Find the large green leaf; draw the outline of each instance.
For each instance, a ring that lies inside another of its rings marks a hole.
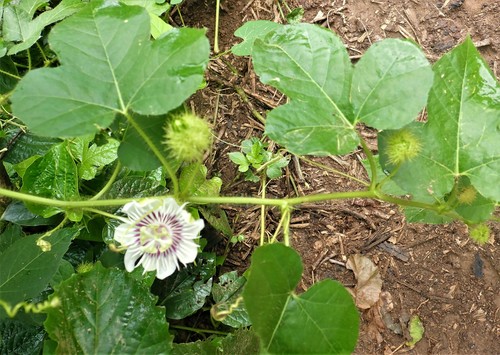
[[[83,274],[77,274],[59,285],[50,299],[57,297],[61,303],[59,307],[48,310],[48,317],[44,324],[47,331],[52,339],[58,342],[57,353],[64,354],[137,354],[169,354],[171,349],[172,337],[168,331],[168,324],[165,320],[163,309],[155,306],[156,299],[143,284],[125,272],[114,268],[106,269],[98,262],[91,271]]]
[[[351,121],[352,109],[348,99],[352,74],[352,66],[345,47],[339,38],[332,32],[320,27],[308,24],[285,25],[271,32],[262,40],[256,39],[252,49],[254,67],[262,82],[274,86],[287,95],[291,102],[275,109],[268,114],[266,125],[266,135],[296,154],[309,154],[322,155],[348,153],[358,145],[358,137]]]
[[[76,165],[69,151],[68,143],[64,142],[53,147],[41,158],[32,163],[26,170],[23,177],[23,184],[21,188],[21,192],[54,199],[65,200],[75,200],[79,199],[78,183],[78,173]],[[27,207],[34,213],[41,215],[46,218],[51,216],[60,212],[58,208],[30,203],[26,203]]]
[[[419,47],[409,40],[387,39],[376,43],[371,46],[356,65],[352,79],[351,98],[355,113],[355,120],[360,121],[378,129],[399,128],[413,121],[426,104],[428,93],[431,87],[433,79],[433,74],[430,64]]]
[[[402,187],[416,196],[423,197],[429,200],[441,199],[450,192],[461,176],[466,176],[483,197],[500,202],[500,85],[474,46],[469,37],[463,43],[441,58],[434,66],[435,78],[428,102],[428,121],[424,124],[416,123],[412,125],[416,138],[420,141],[421,151],[416,157],[401,165],[394,180]],[[381,162],[390,172],[395,168],[382,159],[390,147],[384,152],[383,146],[387,145],[382,134],[380,147],[381,151]],[[418,179],[414,177],[418,173]]]
[[[5,7],[3,17],[2,34],[5,40],[14,43],[9,49],[7,54],[12,55],[29,48],[39,39],[41,31],[47,26],[63,19],[73,14],[86,5],[80,0],[63,0],[53,9],[45,11],[33,19],[35,12],[40,5],[49,2],[38,0],[30,1],[25,0],[13,2]]]
[[[39,294],[48,284],[57,270],[64,254],[68,249],[71,239],[77,235],[77,229],[62,229],[55,232],[50,236],[44,239],[52,245],[50,251],[42,251],[37,244],[37,240],[41,235],[32,235],[25,237],[19,239],[3,252],[0,261],[0,299],[1,299],[13,305]]]
[[[106,127],[112,123],[116,113],[129,113],[133,111],[143,115],[156,115],[163,114],[177,107],[199,87],[208,60],[209,46],[203,30],[183,28],[170,31],[163,37],[154,42],[150,41],[149,15],[144,8],[119,5],[109,2],[94,1],[77,14],[56,25],[49,36],[49,42],[63,64],[56,68],[44,68],[31,71],[21,80],[12,96],[13,113],[28,125],[31,130],[45,136],[75,136],[93,133],[100,127]]]
[[[302,265],[299,255],[292,249],[281,244],[271,244],[259,248],[254,252],[247,283],[243,294],[246,307],[253,325],[254,331],[259,335],[261,342],[261,347],[265,352],[280,354],[302,353],[313,354],[327,354],[348,353],[353,351],[357,341],[359,320],[358,314],[351,296],[341,284],[332,280],[324,280],[314,285],[299,297],[294,291],[301,277],[302,271]]]

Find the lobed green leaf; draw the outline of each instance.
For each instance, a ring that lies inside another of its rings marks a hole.
[[[441,58],[433,67],[435,75],[434,82],[428,101],[428,121],[424,123],[416,123],[412,125],[422,148],[420,153],[413,159],[401,165],[394,178],[397,183],[407,191],[425,200],[432,201],[443,199],[458,182],[460,177],[466,177],[484,198],[496,201],[500,200],[500,150],[500,85],[468,37],[463,43]],[[394,167],[384,160],[384,136],[380,135],[381,161],[385,169],[392,171]]]
[[[430,64],[419,47],[411,41],[395,39],[386,39],[372,45],[362,57],[355,67],[352,80],[351,99],[354,110],[355,121],[361,121],[376,129],[395,129],[400,128],[413,121],[424,107],[427,101],[427,97],[433,81],[433,74]]]
[[[308,24],[285,25],[268,33],[264,40],[256,39],[252,49],[254,67],[262,82],[274,86],[289,97],[290,103],[280,106],[269,113],[266,122],[266,134],[272,139],[296,154],[306,154],[323,155],[348,153],[356,147],[359,141],[351,120],[352,110],[349,98],[353,69],[344,45],[336,35],[326,29]]]
[[[44,68],[31,71],[21,80],[12,96],[13,113],[24,121],[32,131],[41,135],[55,137],[69,137],[95,133],[96,129],[110,125],[117,113],[128,113],[132,111],[144,115],[158,115],[166,113],[177,107],[199,87],[208,60],[209,46],[203,30],[183,28],[173,30],[154,42],[150,42],[149,16],[145,8],[105,3],[95,0],[78,13],[55,26],[49,36],[49,42],[63,64],[56,68]]]

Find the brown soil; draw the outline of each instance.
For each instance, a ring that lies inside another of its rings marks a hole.
[[[363,252],[378,266],[383,280],[383,296],[379,304],[366,311],[361,311],[362,325],[356,353],[471,354],[492,354],[500,352],[500,266],[498,262],[499,225],[491,225],[494,240],[481,248],[468,239],[467,227],[458,223],[438,225],[408,224],[396,206],[377,201],[356,199],[326,204],[303,206],[292,215],[292,245],[302,256],[305,269],[300,287],[305,291],[313,282],[326,278],[337,279],[349,288],[355,285],[353,272],[342,266],[350,255]],[[443,1],[375,0],[288,0],[289,7],[302,6],[305,10],[305,22],[315,22],[334,31],[341,36],[354,60],[374,42],[387,37],[411,38],[420,44],[432,62],[459,43],[469,33],[497,77],[500,60],[500,2],[493,0],[449,0]],[[224,181],[223,194],[258,196],[258,185],[244,182],[227,156],[228,152],[235,151],[243,139],[262,134],[263,126],[252,116],[252,108],[263,114],[280,103],[283,95],[258,83],[248,58],[237,58],[229,54],[211,61],[207,76],[208,86],[191,100],[192,108],[213,122],[218,139],[207,162],[211,174],[221,176]],[[267,191],[268,197],[296,196],[291,180],[296,183],[299,194],[352,190],[359,187],[353,182],[303,162],[290,164],[285,177],[270,184]],[[239,40],[232,35],[245,21],[265,19],[281,22],[276,0],[233,0],[222,3],[220,41],[221,51],[227,50]],[[258,243],[260,211],[258,207],[248,208],[225,206],[236,234],[243,234],[248,238],[232,250],[227,261],[229,267],[243,269],[248,266],[251,253]],[[215,15],[215,0],[186,0],[180,9],[187,25],[207,28],[209,38],[213,38],[213,26]],[[366,180],[366,174],[359,160],[363,158],[360,151],[347,156],[313,159],[318,162]],[[402,345],[408,340],[407,321],[411,315],[419,315],[425,328],[424,338],[412,349]],[[279,211],[271,209],[267,213],[267,231],[272,234],[279,219]],[[377,150],[375,133],[365,131],[372,149]],[[237,89],[241,88],[249,99],[246,103]],[[178,14],[173,13],[173,21],[179,21]],[[232,66],[239,71],[237,76],[231,70]]]

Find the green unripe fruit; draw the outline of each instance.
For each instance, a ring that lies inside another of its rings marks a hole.
[[[76,271],[78,274],[82,274],[88,272],[92,270],[94,266],[94,264],[89,262],[85,262],[77,266]]]
[[[459,193],[457,198],[460,204],[464,205],[468,205],[472,204],[475,200],[477,195],[477,193],[476,189],[472,186],[468,186],[465,188]]]
[[[490,235],[490,231],[487,225],[483,224],[479,224],[479,225],[474,226],[469,232],[471,239],[472,239],[476,242],[481,245],[486,243],[489,239]]]
[[[212,136],[210,128],[206,121],[195,115],[190,113],[184,113],[180,115],[175,116],[168,122],[165,128],[165,139],[164,143],[178,160],[188,162],[201,161],[205,152],[210,148],[212,141]]]
[[[421,143],[416,135],[407,129],[402,129],[400,130],[391,132],[387,139],[387,149],[386,153],[388,158],[389,163],[396,166],[408,161],[416,157],[420,152],[422,147]]]

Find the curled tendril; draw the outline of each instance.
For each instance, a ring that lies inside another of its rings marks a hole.
[[[237,298],[235,302],[229,305],[228,309],[220,310],[216,309],[219,307],[217,307],[218,305],[213,306],[210,311],[212,318],[217,321],[221,321],[223,320],[235,310],[243,300],[243,296],[241,296]]]
[[[23,308],[26,313],[44,313],[47,309],[59,307],[60,303],[60,298],[55,297],[50,300],[51,301],[47,300],[41,303],[36,304],[27,302],[21,302],[13,306],[6,302],[0,299],[0,305],[5,311],[7,315],[11,318],[15,317],[19,310]]]

